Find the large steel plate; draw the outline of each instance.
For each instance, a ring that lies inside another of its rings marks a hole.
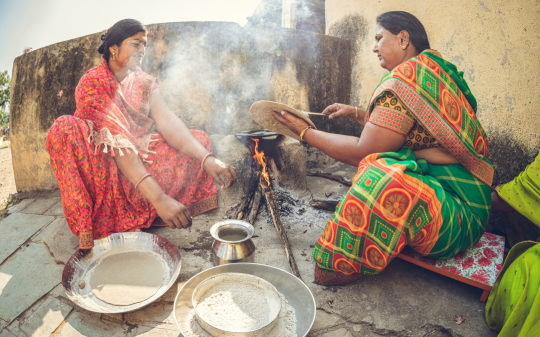
[[[299,279],[293,275],[278,268],[260,264],[252,263],[234,263],[215,267],[204,271],[194,276],[186,282],[176,297],[174,305],[174,313],[175,321],[182,334],[184,334],[189,313],[193,309],[192,300],[192,295],[196,287],[202,282],[210,277],[224,273],[243,273],[257,276],[269,282],[281,293],[285,296],[291,306],[295,309],[297,322],[296,333],[298,337],[305,337],[310,330],[314,322],[316,314],[316,303],[314,297],[308,287]]]
[[[63,271],[62,284],[69,299],[82,308],[96,313],[124,313],[139,309],[153,302],[163,295],[176,281],[180,273],[181,265],[181,256],[177,248],[169,241],[164,238],[154,234],[141,232],[131,232],[127,233],[115,233],[105,238],[94,240],[94,247],[89,250],[78,250],[68,261]],[[105,302],[96,297],[93,293],[90,286],[90,279],[97,265],[106,258],[113,255],[127,252],[142,252],[153,255],[161,261],[165,270],[165,275],[161,288],[151,297],[144,301],[130,305],[123,306],[113,305]]]

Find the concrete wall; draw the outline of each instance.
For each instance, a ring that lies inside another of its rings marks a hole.
[[[249,116],[249,108],[256,100],[276,100],[306,111],[321,111],[328,105],[336,101],[348,103],[350,99],[350,42],[341,39],[309,32],[278,28],[271,25],[259,25],[246,30],[235,23],[211,22],[185,22],[149,25],[149,47],[141,68],[157,77],[168,104],[190,128],[202,129],[211,135],[261,128]],[[45,144],[48,130],[57,117],[75,112],[74,90],[81,76],[100,61],[100,56],[96,51],[100,43],[101,32],[43,48],[18,57],[14,62],[11,99],[12,151],[17,192],[31,192],[56,188],[57,184],[50,166]],[[356,135],[360,130],[345,120],[330,124],[320,117],[313,122],[322,130]],[[63,90],[63,97],[58,97],[59,90]]]
[[[326,34],[351,40],[353,53],[351,102],[366,107],[374,88],[386,71],[380,67],[378,60],[373,52],[376,20],[377,15],[392,10],[402,10],[414,14],[426,27],[432,48],[437,49],[448,60],[456,64],[465,74],[465,78],[478,101],[478,117],[489,136],[490,158],[496,166],[495,184],[506,182],[516,176],[537,155],[540,148],[540,116],[538,110],[540,103],[540,87],[537,83],[540,71],[540,2],[532,0],[519,0],[511,1],[493,0],[475,1],[459,0],[451,2],[439,0],[430,1],[370,0],[326,0]]]

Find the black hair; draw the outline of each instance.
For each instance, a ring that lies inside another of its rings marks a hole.
[[[408,32],[410,37],[411,42],[419,53],[430,48],[430,43],[425,29],[421,22],[413,15],[407,12],[401,11],[391,11],[379,15],[377,18],[377,23],[381,25],[385,29],[391,32],[392,34],[397,35],[403,30]]]
[[[124,19],[114,24],[108,31],[101,35],[102,45],[98,48],[98,52],[104,56],[102,57],[108,61],[110,56],[110,52],[109,47],[116,45],[120,46],[123,41],[128,38],[142,31],[147,33],[147,29],[140,21],[132,19]]]

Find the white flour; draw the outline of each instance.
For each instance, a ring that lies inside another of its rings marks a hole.
[[[209,289],[199,301],[197,305],[197,312],[202,319],[209,324],[215,327],[219,327],[224,330],[233,331],[248,331],[258,329],[269,323],[270,307],[266,300],[265,292],[260,287],[246,282],[231,281],[227,281],[218,284]]]
[[[280,313],[274,328],[264,336],[259,337],[296,337],[296,321],[295,310],[288,303],[285,297],[281,293],[279,294],[282,304]],[[192,310],[189,314],[188,319],[184,333],[184,337],[213,337],[202,329],[196,321],[195,312],[196,311]],[[254,298],[251,299],[252,306],[260,305],[260,301],[258,301]]]

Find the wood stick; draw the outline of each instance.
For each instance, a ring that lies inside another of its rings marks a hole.
[[[250,213],[248,208],[251,200],[258,186],[259,182],[259,177],[260,175],[258,170],[253,169],[251,175],[246,194],[243,200],[234,217],[236,219],[244,219]]]
[[[236,210],[239,205],[240,207],[241,202],[238,202],[238,203],[230,207],[225,213],[226,216],[231,216],[232,213],[235,213],[236,214],[235,210]]]
[[[321,170],[318,170],[314,171],[309,171],[307,172],[307,176],[317,176],[321,177],[340,182],[344,185],[351,186],[352,184],[352,180],[348,178],[338,175],[331,173],[325,172]]]
[[[316,112],[312,112],[302,111],[305,113],[309,115],[319,115],[324,116],[328,116],[330,115]]]
[[[248,217],[248,222],[254,226],[255,226],[256,218],[260,207],[262,195],[262,192],[260,185],[257,189],[253,198],[253,204],[251,208],[251,211]]]
[[[327,200],[312,199],[309,203],[312,207],[325,210],[334,212],[339,202],[340,201],[332,200]]]
[[[279,235],[293,273],[298,278],[303,281],[302,279],[293,255],[291,246],[289,242],[284,228],[282,224],[279,216],[277,203],[274,192],[271,187],[267,187],[269,188],[264,189],[265,197],[269,206],[273,221],[276,229]]]

